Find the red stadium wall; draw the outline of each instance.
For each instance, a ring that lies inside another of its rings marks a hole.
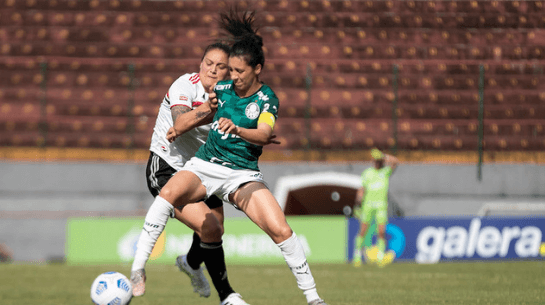
[[[8,158],[141,160],[145,158],[160,101],[171,83],[182,73],[197,71],[202,50],[218,32],[215,20],[218,12],[236,4],[241,8],[257,10],[267,58],[262,80],[273,87],[281,101],[280,116],[276,129],[282,145],[267,148],[265,160],[339,160],[366,159],[366,151],[373,147],[398,150],[402,158],[444,162],[475,162],[479,138],[479,67],[484,68],[484,92],[483,135],[486,160],[543,162],[545,103],[545,3],[541,1],[167,1],[77,1],[71,0],[25,1],[1,0],[0,5],[0,141],[1,157]]]

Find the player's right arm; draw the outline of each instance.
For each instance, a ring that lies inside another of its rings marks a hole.
[[[215,103],[210,100],[215,98],[215,93],[211,93],[211,99],[208,101],[193,109],[185,105],[177,105],[172,107],[171,110],[172,118],[174,123],[167,133],[167,140],[172,143],[175,139],[175,138],[196,127],[211,123],[213,119],[217,106],[217,100]]]
[[[357,192],[355,201],[356,205],[358,204],[362,204],[365,195],[367,182],[368,178],[369,169],[367,169],[363,171],[361,177],[361,185],[362,185],[358,190]]]
[[[362,201],[364,197],[365,193],[365,187],[361,186],[363,187],[359,188],[356,194],[355,202],[355,206],[362,204]]]
[[[192,109],[193,97],[195,94],[194,86],[191,86],[187,81],[179,80],[173,84],[169,90],[169,96],[174,99],[171,108],[171,112],[173,123],[173,127],[170,128],[167,133],[167,140],[172,143],[177,137],[196,127],[211,123],[217,108],[217,100],[215,92],[210,93],[208,101],[200,105],[194,109]]]

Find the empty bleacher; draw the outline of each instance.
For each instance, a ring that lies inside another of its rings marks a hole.
[[[545,99],[545,1],[310,1],[306,0],[240,1],[178,1],[60,0],[26,1],[0,0],[0,146],[38,146],[120,148],[147,148],[159,105],[170,84],[182,74],[197,71],[204,46],[220,34],[216,21],[218,13],[236,4],[240,9],[256,9],[267,58],[262,80],[275,90],[281,103],[277,132],[282,144],[268,149],[335,149],[354,150],[374,147],[413,150],[476,150],[478,143],[480,86],[484,88],[483,132],[485,150],[544,150]],[[484,83],[480,85],[480,66],[484,67]]]

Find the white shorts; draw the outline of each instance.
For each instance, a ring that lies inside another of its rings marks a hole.
[[[206,188],[207,194],[207,198],[213,195],[215,195],[224,201],[229,202],[238,208],[235,204],[229,201],[229,195],[237,190],[242,185],[249,182],[259,182],[267,186],[267,185],[263,179],[263,175],[260,171],[246,170],[241,170],[233,169],[214,163],[209,162],[193,156],[188,162],[187,161],[181,170],[189,171],[195,174],[200,178],[201,182]]]

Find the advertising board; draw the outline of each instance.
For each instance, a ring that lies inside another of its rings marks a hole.
[[[386,228],[387,249],[395,252],[397,260],[413,260],[419,263],[436,263],[440,261],[465,260],[497,260],[520,259],[543,259],[545,255],[545,243],[542,238],[545,231],[545,218],[448,218],[436,219],[421,218],[407,219],[391,218]],[[352,260],[354,245],[354,240],[359,228],[359,221],[351,217],[348,222],[348,230],[347,257],[348,261]],[[365,246],[371,246],[375,244],[376,236],[376,226],[372,225],[365,238]]]
[[[77,218],[69,219],[67,226],[67,232],[65,249],[67,262],[75,264],[132,262],[136,248],[136,244],[144,221],[144,218]],[[345,250],[346,238],[346,221],[344,217],[334,216],[322,216],[318,217],[288,217],[287,221],[302,243],[309,262],[344,262],[346,258]],[[223,237],[223,244],[227,263],[242,264],[285,264],[284,260],[277,245],[251,221],[247,218],[239,219],[227,218],[225,222],[225,233]],[[187,253],[192,242],[193,231],[176,220],[170,220],[152,252],[150,258],[150,263],[172,264],[178,255]]]

